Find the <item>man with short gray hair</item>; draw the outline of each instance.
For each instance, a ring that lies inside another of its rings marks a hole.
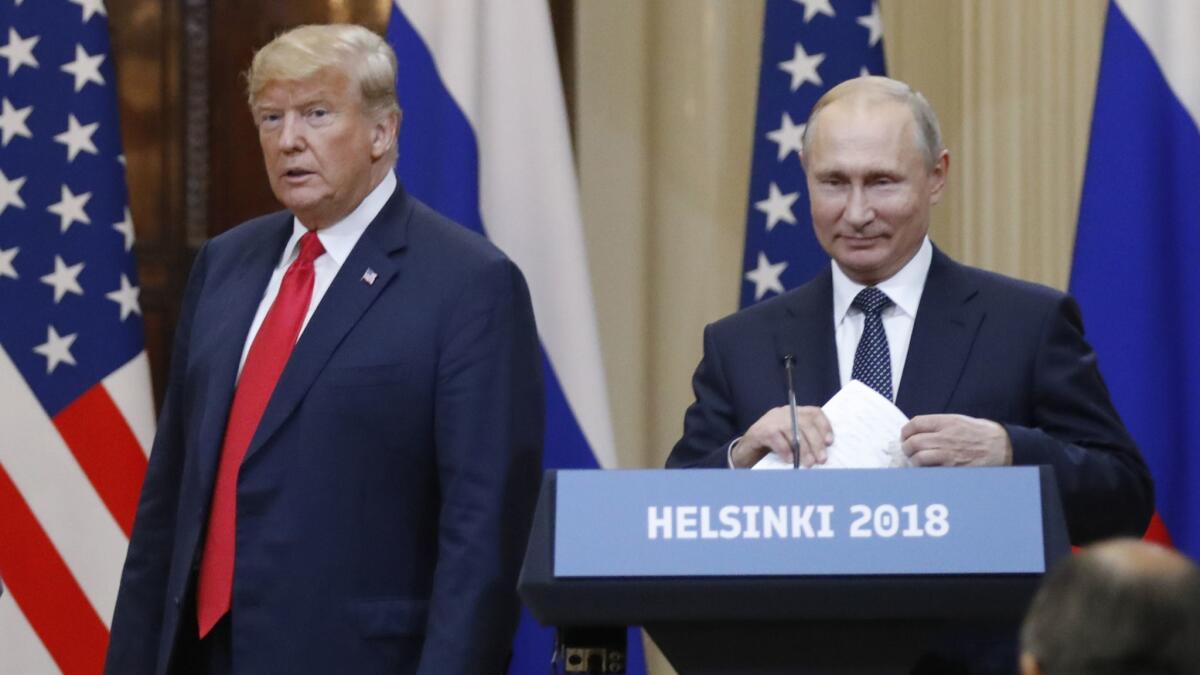
[[[396,57],[383,39],[359,25],[304,26],[282,34],[258,52],[248,73],[249,99],[272,191],[287,210],[248,221],[208,241],[195,259],[176,333],[169,384],[139,504],[112,625],[107,673],[501,673],[505,668],[519,608],[515,585],[538,487],[543,425],[539,348],[528,289],[518,268],[485,239],[451,222],[406,193],[393,174],[400,114],[395,95]]]
[[[783,364],[784,355],[795,358],[800,461],[806,468],[826,462],[834,432],[820,407],[851,380],[858,380],[891,401],[910,419],[896,440],[913,466],[1053,465],[1072,541],[1079,544],[1120,534],[1141,535],[1153,512],[1153,489],[1148,469],[1111,403],[1074,300],[1059,291],[958,264],[934,246],[928,235],[931,212],[945,194],[950,164],[935,115],[925,98],[903,82],[871,75],[836,85],[817,102],[805,128],[802,154],[816,239],[832,259],[830,267],[805,285],[708,325],[704,334],[704,354],[692,380],[696,399],[686,412],[683,433],[666,463],[670,467],[751,467],[771,452],[792,463],[792,427]]]
[[[1183,555],[1157,545],[1130,539],[1119,539],[1096,544],[1063,561],[1047,575],[1030,608],[1021,631],[1021,675],[1200,675],[1200,568]]]

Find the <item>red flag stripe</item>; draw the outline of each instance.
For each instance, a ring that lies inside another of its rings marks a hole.
[[[1143,536],[1144,540],[1160,544],[1169,547],[1174,548],[1173,541],[1165,524],[1161,519],[1160,514],[1156,511]]]
[[[18,606],[60,669],[67,674],[101,672],[109,633],[64,562],[44,532],[6,471],[0,465],[0,542],[10,542],[0,548],[0,575],[4,578],[6,591],[11,593]]]
[[[148,462],[135,435],[117,406],[102,385],[95,385],[54,417],[54,424],[96,491],[127,537],[131,534],[140,488]]]
[[[1168,530],[1162,520],[1157,510],[1153,515],[1151,521],[1142,537],[1143,540],[1171,548],[1175,548]],[[1081,548],[1073,546],[1071,551],[1078,552]]]

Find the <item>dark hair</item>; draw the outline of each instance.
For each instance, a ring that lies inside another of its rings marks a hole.
[[[1183,556],[1149,544],[1127,541],[1105,544],[1070,557],[1047,575],[1031,606],[1021,631],[1021,648],[1036,659],[1044,675],[1200,675],[1200,570]]]

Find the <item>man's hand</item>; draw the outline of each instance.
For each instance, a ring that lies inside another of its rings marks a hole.
[[[953,414],[921,415],[913,418],[901,429],[902,449],[915,466],[999,466],[1012,464],[1012,445],[1006,429],[994,421]]]
[[[789,463],[793,461],[791,442],[792,433],[791,418],[788,406],[780,406],[769,411],[756,421],[734,447],[730,455],[735,468],[750,468],[771,451]],[[819,407],[805,406],[797,408],[797,423],[799,432],[801,464],[806,468],[827,461],[826,447],[834,442],[831,425]]]

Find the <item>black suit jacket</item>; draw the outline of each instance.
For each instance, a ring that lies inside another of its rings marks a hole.
[[[1007,429],[1012,442],[1014,464],[1055,466],[1072,541],[1077,544],[1115,535],[1142,535],[1154,509],[1152,483],[1147,467],[1113,407],[1091,347],[1085,342],[1079,309],[1072,298],[1053,289],[958,264],[935,248],[914,326],[896,403],[908,417],[937,413],[956,413],[998,421]],[[833,321],[831,271],[827,269],[809,283],[713,323],[705,328],[703,358],[693,377],[695,401],[686,412],[683,435],[668,458],[667,467],[727,467],[727,445],[770,409],[787,403],[782,356],[795,355],[797,404],[822,406],[840,387]]]
[[[543,411],[539,348],[528,291],[520,271],[489,242],[437,214],[398,188],[348,256],[294,348],[240,468],[231,648],[236,672],[495,673],[503,670],[517,619],[516,580],[540,476]],[[265,286],[292,231],[292,214],[280,212],[245,223],[205,244],[194,264],[177,329],[169,385],[139,504],[113,621],[107,672],[123,675],[165,671],[196,643],[194,603],[196,569],[241,351]],[[377,274],[371,284],[362,279],[368,268]]]

